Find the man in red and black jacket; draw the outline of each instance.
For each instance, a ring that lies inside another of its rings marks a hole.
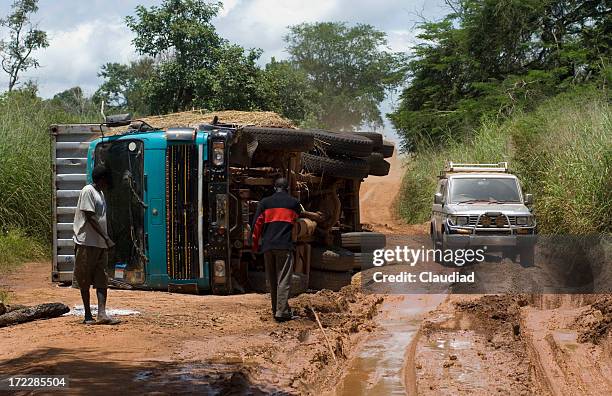
[[[293,274],[293,256],[294,244],[292,240],[292,229],[296,219],[304,212],[298,200],[291,196],[288,192],[288,182],[286,178],[278,178],[274,184],[275,193],[259,202],[252,227],[253,251],[258,252],[264,252],[266,275],[270,285],[272,308],[274,318],[280,322],[292,319],[292,313],[289,307],[288,301],[290,289],[291,278]]]

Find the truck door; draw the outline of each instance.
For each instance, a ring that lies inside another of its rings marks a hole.
[[[71,283],[74,264],[73,221],[76,206],[80,190],[87,184],[87,157],[89,142],[101,136],[105,132],[109,129],[98,124],[80,124],[78,125],[53,125],[50,130],[51,138],[52,168],[52,221],[53,225],[52,234],[53,245],[52,260],[52,278],[53,282]]]

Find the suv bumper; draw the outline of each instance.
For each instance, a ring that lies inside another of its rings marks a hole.
[[[534,246],[537,240],[537,235],[470,235],[444,234],[443,236],[445,246],[452,249],[469,248],[475,248],[487,246],[489,250],[494,250],[494,248],[518,248]]]

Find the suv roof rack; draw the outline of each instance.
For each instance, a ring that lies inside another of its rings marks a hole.
[[[490,163],[455,163],[451,161],[447,161],[445,165],[444,169],[440,174],[441,177],[448,173],[463,172],[490,172],[509,173],[508,162]]]

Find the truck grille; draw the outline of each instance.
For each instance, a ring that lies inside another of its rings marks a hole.
[[[484,215],[480,217],[480,223],[478,215],[469,215],[469,226],[474,226],[483,227],[487,226],[483,223]],[[501,215],[504,222],[504,227],[512,226],[516,226],[516,216],[507,216]],[[492,225],[495,225],[497,218],[494,216],[490,217]],[[509,220],[509,225],[508,223]]]
[[[197,278],[199,265],[198,261],[197,224],[197,210],[198,206],[197,183],[198,172],[197,167],[197,150],[195,145],[186,145],[182,144],[170,146],[167,151],[166,162],[166,199],[167,259],[167,274],[172,279],[192,279]]]

